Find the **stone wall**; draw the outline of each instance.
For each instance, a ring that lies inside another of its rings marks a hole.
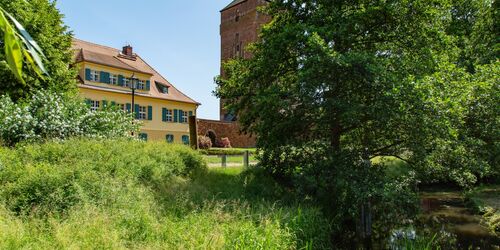
[[[241,148],[248,148],[255,147],[256,143],[255,137],[240,133],[240,125],[236,122],[227,122],[212,120],[201,119],[197,119],[197,127],[198,135],[206,135],[207,131],[211,129],[216,133],[218,139],[226,137],[230,140],[232,147]]]

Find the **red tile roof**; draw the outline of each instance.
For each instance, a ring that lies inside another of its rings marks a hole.
[[[195,104],[200,105],[200,104],[177,89],[166,79],[161,75],[152,67],[148,64],[139,56],[135,55],[134,59],[125,57],[121,55],[121,51],[117,49],[77,39],[73,39],[72,46],[75,52],[75,62],[89,62],[112,67],[129,71],[151,75],[151,87],[149,93],[143,95],[148,97]],[[169,87],[168,94],[162,93],[158,90],[155,81]],[[107,87],[101,90],[110,91]],[[96,85],[92,87],[99,88]]]

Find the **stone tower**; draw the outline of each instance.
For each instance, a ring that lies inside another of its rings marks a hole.
[[[221,10],[221,23],[220,27],[221,45],[221,76],[224,77],[224,73],[222,67],[222,63],[228,60],[240,57],[247,58],[251,57],[251,54],[244,49],[251,43],[257,41],[260,28],[263,24],[267,23],[270,19],[269,17],[257,11],[257,7],[267,4],[269,0],[234,0],[227,6]],[[235,121],[236,117],[223,109],[224,101],[220,100],[220,117],[221,121]]]

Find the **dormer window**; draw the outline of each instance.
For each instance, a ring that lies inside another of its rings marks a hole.
[[[161,83],[157,82],[155,82],[156,85],[159,92],[164,94],[168,94],[169,92],[169,87]]]
[[[130,79],[129,78],[125,78],[123,79],[124,85],[124,87],[130,87]]]
[[[99,71],[93,70],[91,70],[90,73],[90,80],[94,82],[99,82]]]
[[[110,74],[110,84],[117,85],[118,83],[118,76],[116,75]]]
[[[137,89],[143,90],[144,88],[145,90],[145,86],[144,81],[140,80],[138,80],[137,83]]]

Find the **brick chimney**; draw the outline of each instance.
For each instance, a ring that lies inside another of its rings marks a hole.
[[[133,57],[133,47],[129,45],[125,46],[124,46],[122,50],[122,54],[126,56]]]

